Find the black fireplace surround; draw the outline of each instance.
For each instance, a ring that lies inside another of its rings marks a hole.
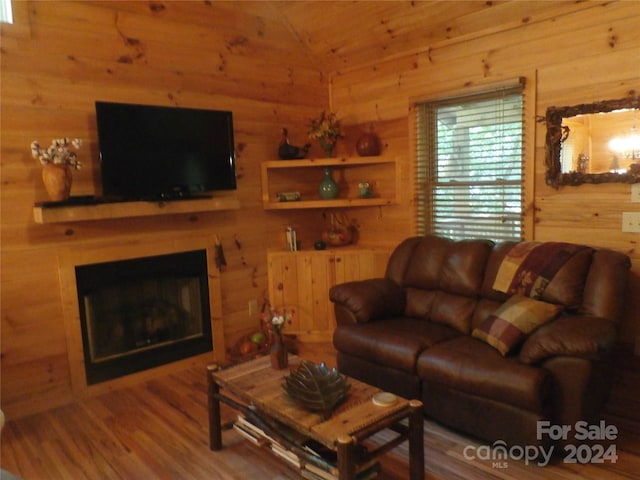
[[[87,384],[91,385],[207,352],[213,350],[209,297],[206,249],[156,256],[78,266],[75,268]]]

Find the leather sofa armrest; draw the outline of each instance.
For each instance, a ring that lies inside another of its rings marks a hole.
[[[338,324],[365,322],[385,317],[401,315],[405,307],[405,293],[403,289],[390,279],[384,278],[376,278],[339,284],[330,288],[329,295],[330,300],[335,304],[336,320]]]
[[[523,363],[532,364],[556,356],[572,356],[586,358],[598,358],[600,352],[610,350],[616,341],[617,333],[617,326],[612,322],[599,317],[575,315],[566,315],[544,325],[532,333],[523,345],[519,353],[519,358]]]

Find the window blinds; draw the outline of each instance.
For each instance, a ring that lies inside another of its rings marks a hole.
[[[11,0],[0,0],[0,23],[6,23],[13,24],[13,16],[12,9]]]
[[[417,219],[418,233],[424,234],[428,232],[456,239],[467,238],[489,238],[497,241],[522,239],[523,171],[523,102],[522,85],[485,93],[416,105],[416,169]]]

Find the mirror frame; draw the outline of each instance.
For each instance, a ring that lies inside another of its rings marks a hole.
[[[563,118],[586,114],[599,113],[631,108],[640,110],[640,97],[632,95],[623,99],[611,100],[565,107],[549,107],[546,112],[545,121],[547,129],[546,136],[546,183],[555,188],[565,185],[577,186],[586,183],[596,184],[603,183],[635,183],[640,182],[640,172],[628,172],[623,174],[610,172],[600,173],[583,173],[575,171],[567,173],[561,171],[560,151],[562,142],[566,139],[569,133],[568,127],[562,127]]]

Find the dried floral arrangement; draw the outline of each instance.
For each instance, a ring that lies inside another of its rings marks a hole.
[[[51,145],[46,149],[40,146],[38,141],[31,142],[31,150],[33,158],[36,158],[43,165],[51,164],[58,165],[67,165],[77,170],[81,168],[81,162],[78,161],[77,154],[73,149],[78,150],[82,144],[82,140],[77,138],[71,139],[66,137],[58,139],[53,139]]]
[[[311,120],[311,125],[309,131],[309,138],[315,139],[330,138],[336,139],[343,136],[341,132],[341,121],[337,118],[337,114],[333,112],[322,111],[319,118]]]
[[[342,138],[343,136],[341,129],[341,122],[337,117],[336,113],[332,112],[322,111],[319,118],[310,120],[311,122],[308,134],[309,138],[319,140],[322,147],[326,151],[328,151],[336,145],[338,138]]]

